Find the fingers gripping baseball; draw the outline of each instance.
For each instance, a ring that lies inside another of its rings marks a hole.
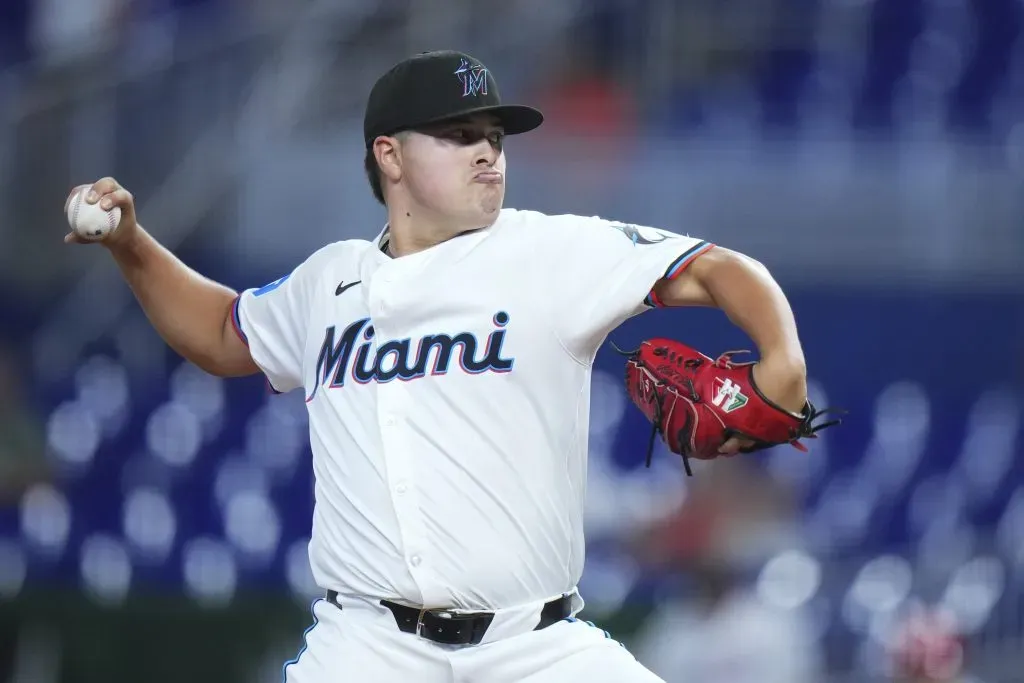
[[[65,243],[77,243],[110,242],[120,238],[135,227],[136,220],[133,195],[114,179],[107,176],[90,185],[81,185],[74,188],[69,195],[65,205],[65,211],[71,230],[64,238]]]

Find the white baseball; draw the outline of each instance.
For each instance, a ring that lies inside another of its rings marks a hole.
[[[76,234],[83,239],[93,241],[101,240],[116,229],[121,219],[121,211],[119,207],[114,207],[108,211],[103,209],[98,204],[90,204],[85,201],[85,196],[90,186],[85,185],[77,188],[73,191],[67,203],[66,213],[69,225]]]

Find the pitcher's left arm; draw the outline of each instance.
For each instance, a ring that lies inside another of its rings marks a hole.
[[[674,279],[661,279],[655,284],[654,293],[663,306],[710,306],[722,310],[732,323],[744,331],[758,348],[760,359],[754,370],[755,381],[765,396],[787,410],[798,413],[803,409],[807,398],[806,364],[792,309],[782,289],[764,265],[746,255],[716,245],[701,255]],[[735,452],[741,444],[730,443],[723,452]]]

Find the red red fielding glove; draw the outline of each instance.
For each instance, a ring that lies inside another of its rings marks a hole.
[[[692,475],[686,458],[711,459],[717,457],[723,444],[734,436],[754,443],[741,451],[747,453],[788,442],[802,451],[808,450],[798,439],[816,437],[816,432],[841,422],[834,420],[814,425],[813,421],[829,410],[819,411],[808,401],[802,414],[794,414],[773,403],[760,393],[753,379],[753,363],[732,363],[731,357],[735,352],[724,353],[715,360],[684,344],[670,339],[657,338],[643,342],[638,350],[628,354],[625,373],[627,393],[653,424],[651,447],[655,436],[660,433],[669,450],[683,456],[687,473]],[[649,449],[647,463],[649,467],[651,454]]]

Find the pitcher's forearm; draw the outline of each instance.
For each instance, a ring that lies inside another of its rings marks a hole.
[[[237,292],[197,273],[159,243],[140,226],[136,226],[129,239],[113,242],[107,246],[125,279],[153,326],[169,346],[186,359],[208,372],[221,376],[250,374],[256,371],[246,348],[230,329],[231,308]]]

